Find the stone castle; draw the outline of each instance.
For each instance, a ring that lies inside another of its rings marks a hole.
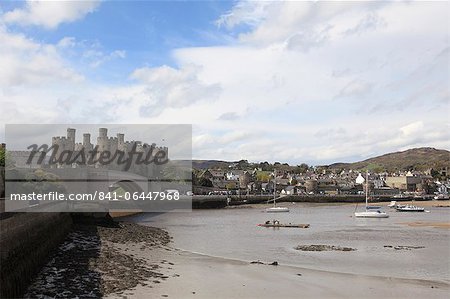
[[[143,145],[141,141],[124,141],[124,134],[118,132],[117,137],[108,137],[108,128],[99,128],[99,135],[97,139],[98,152],[107,151],[114,152],[118,150],[127,153],[135,146],[138,152],[144,152],[146,153],[151,149],[163,151],[168,155],[168,147],[156,147],[155,142],[151,145],[144,143]],[[90,142],[91,134],[87,133],[83,134],[83,143],[76,143],[76,129],[68,128],[67,131],[67,136],[52,137],[52,145],[58,145],[60,150],[76,151],[80,151],[83,149],[86,151],[92,151],[95,145]]]
[[[125,141],[125,135],[119,132],[116,137],[108,137],[108,128],[99,128],[99,134],[97,138],[97,143],[95,146],[91,141],[91,134],[87,133],[83,134],[82,142],[76,143],[76,129],[72,128],[67,128],[67,136],[62,136],[52,137],[52,145],[58,145],[58,151],[57,158],[63,151],[78,152],[83,150],[87,153],[93,150],[97,147],[97,155],[101,156],[102,152],[109,151],[110,153],[114,153],[118,151],[124,152],[126,157],[134,148],[136,152],[142,152],[145,156],[151,151],[150,156],[159,151],[164,151],[167,158],[168,156],[168,147],[157,147],[155,143],[151,144],[143,143],[140,141]],[[112,163],[112,165],[108,165],[108,168],[113,169],[119,169],[120,167],[116,164]],[[141,170],[137,172],[142,172],[142,168]]]

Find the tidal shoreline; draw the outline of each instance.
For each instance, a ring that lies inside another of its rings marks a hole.
[[[172,266],[165,269],[168,279],[162,283],[150,287],[139,285],[132,289],[124,292],[123,295],[133,298],[272,298],[334,298],[377,298],[381,296],[385,298],[423,298],[429,296],[433,298],[446,298],[450,287],[449,282],[374,276],[316,270],[287,265],[272,265],[271,261],[265,261],[258,263],[212,256],[175,249],[164,253],[166,259],[172,261]],[[131,251],[140,257],[146,259],[146,253],[137,251]],[[123,298],[121,294],[110,294],[107,298]]]
[[[167,228],[171,233],[175,233],[174,228],[186,227],[182,232],[192,232],[200,246],[205,239],[227,246],[227,240],[212,239],[203,235],[206,232],[196,229],[197,222],[190,222],[188,219],[209,219],[218,225],[219,219],[232,215],[242,220],[245,215],[254,215],[255,219],[265,215],[258,213],[258,210],[198,211],[184,217],[169,217],[167,215],[149,216],[143,215],[119,218],[115,222],[85,225],[78,223],[28,289],[27,298],[74,297],[77,296],[82,298],[363,298],[385,297],[386,298],[432,297],[432,298],[445,298],[450,290],[450,278],[447,274],[428,278],[413,275],[410,278],[389,271],[374,274],[361,273],[351,267],[348,270],[337,270],[329,267],[316,268],[315,262],[309,265],[292,265],[278,255],[277,259],[263,255],[261,250],[254,249],[246,258],[232,253],[226,257],[211,251],[209,254],[196,252],[196,249],[182,250],[179,248],[165,229]],[[300,248],[319,252],[314,255],[299,252],[302,250],[297,250],[299,258],[307,261],[338,252],[339,255],[334,257],[346,263],[350,260],[351,252],[357,253],[368,248],[363,241],[356,251],[343,249],[347,242],[339,242],[339,239],[327,238],[324,244],[318,238],[307,239],[303,232],[297,235],[297,245],[304,245]],[[391,239],[389,243],[379,243],[379,250],[390,255],[409,256],[408,252],[423,252],[423,247],[414,247],[414,242],[399,243],[397,239]],[[171,226],[161,221],[161,216],[171,219]],[[447,234],[440,229],[430,227],[433,231],[444,236]],[[269,235],[272,230],[256,230],[261,235]],[[308,204],[320,210],[325,204]],[[372,233],[368,230],[356,230],[351,233]],[[227,220],[222,225],[231,225],[234,222]],[[297,208],[303,207],[304,203],[296,203]],[[343,210],[347,204],[336,204],[336,207],[342,206]],[[183,235],[175,234],[176,241]],[[246,228],[255,226],[242,223]],[[160,226],[160,229],[146,225]],[[295,209],[290,212],[295,217]],[[333,215],[341,210],[333,210]],[[233,228],[233,237],[237,233]],[[386,265],[380,264],[382,270]],[[292,252],[297,251],[291,247]]]
[[[29,286],[25,294],[24,298],[100,298],[112,293],[119,294],[124,291],[131,289],[139,285],[156,284],[167,278],[161,271],[161,262],[154,259],[153,253],[149,254],[146,259],[137,258],[134,254],[129,252],[130,248],[134,248],[139,251],[150,252],[160,249],[167,249],[167,245],[170,241],[170,237],[167,232],[162,229],[138,225],[133,223],[105,221],[101,223],[81,224],[75,224],[63,243],[55,250],[39,273]]]

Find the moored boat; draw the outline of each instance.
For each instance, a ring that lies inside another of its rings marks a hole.
[[[289,212],[289,208],[287,207],[273,206],[275,207],[266,208],[266,210],[264,211],[273,213],[282,212]]]
[[[397,202],[395,201],[391,201],[391,203],[387,206],[390,208],[396,208],[394,209],[405,207],[406,205],[397,204]]]
[[[366,177],[365,181],[364,178],[359,173],[357,180],[356,178],[356,183],[361,184],[366,183],[365,194],[365,211],[359,212],[355,211],[354,216],[358,218],[387,218],[390,216],[385,212],[380,210],[381,207],[374,208],[374,206],[369,206],[368,203],[368,170],[366,173]]]
[[[399,194],[397,194],[392,197],[392,198],[397,200],[399,199],[403,200],[407,200],[412,198],[411,196],[401,193]]]
[[[414,205],[406,205],[404,206],[400,206],[395,209],[399,212],[425,212],[425,208],[416,206]]]
[[[277,227],[284,228],[309,228],[310,225],[308,224],[259,224],[256,226],[265,227],[270,227],[279,228]]]
[[[276,172],[274,169],[274,194],[273,203],[273,207],[267,208],[266,207],[265,212],[272,213],[284,212],[288,212],[290,211],[288,207],[278,207],[276,204]]]
[[[435,198],[433,199],[438,200],[449,200],[449,195],[447,194],[439,194],[433,197]]]
[[[369,210],[378,210],[382,208],[381,206],[367,206],[366,209]]]
[[[355,212],[355,217],[362,218],[388,218],[389,216],[387,213],[379,210],[371,211],[365,210],[367,211],[359,212]]]
[[[397,202],[395,201],[391,201],[390,204],[386,205],[390,208],[396,208],[397,204]]]

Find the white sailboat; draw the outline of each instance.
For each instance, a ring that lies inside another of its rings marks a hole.
[[[274,171],[274,194],[273,203],[273,207],[268,208],[267,207],[265,211],[269,213],[285,212],[289,212],[290,211],[288,207],[282,207],[276,206],[276,171]]]
[[[366,181],[365,198],[365,211],[361,212],[356,212],[354,213],[355,217],[362,218],[388,218],[389,216],[387,213],[380,210],[370,210],[368,207],[368,171],[366,172],[366,176],[365,183]],[[356,183],[360,183],[360,184],[364,183],[364,178],[359,174],[358,178],[356,179]]]

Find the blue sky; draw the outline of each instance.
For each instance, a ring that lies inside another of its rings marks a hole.
[[[354,161],[389,152],[424,146],[450,149],[449,117],[449,2],[354,2],[162,1],[63,1],[59,2],[1,2],[0,7],[0,99],[3,108],[0,116],[2,124],[17,123],[193,123],[193,157],[197,159],[214,159],[263,161],[319,164],[340,161]],[[4,128],[0,132],[0,139],[4,139]]]
[[[175,48],[206,46],[226,44],[227,40],[218,37],[228,33],[214,24],[224,11],[231,9],[233,2],[221,1],[210,2],[206,1],[112,1],[105,2],[92,13],[88,14],[79,22],[62,23],[56,29],[44,30],[38,26],[22,26],[13,23],[9,28],[12,32],[21,32],[42,43],[55,44],[65,37],[74,37],[86,47],[96,45],[99,51],[112,52],[116,50],[126,51],[126,59],[119,59],[111,61],[101,69],[97,69],[91,74],[95,79],[106,81],[123,80],[123,76],[118,77],[117,73],[130,73],[138,67],[147,66],[152,67],[162,65],[175,66],[170,51]],[[10,11],[23,7],[23,2],[10,2],[2,9]],[[74,66],[80,64],[81,69],[84,65],[79,56],[73,55],[71,59]]]

